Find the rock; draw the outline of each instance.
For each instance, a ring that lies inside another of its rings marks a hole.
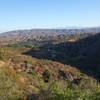
[[[30,67],[30,70],[33,66],[34,65],[28,64],[27,65],[28,70]]]
[[[58,71],[58,72],[61,77],[66,78],[67,78],[67,76],[65,72],[61,70]]]
[[[43,72],[42,75],[44,79],[44,82],[47,82],[45,83],[49,82],[50,76],[51,76],[49,71],[47,70]]]
[[[28,64],[27,61],[24,61],[24,65],[25,71],[29,72],[33,70],[34,68],[32,64]]]
[[[82,79],[81,78],[79,79],[75,79],[71,82],[78,85],[79,85],[79,84]]]
[[[64,71],[60,70],[58,72],[59,76],[66,80],[71,81],[73,80],[73,76],[72,78],[71,74],[66,74]]]

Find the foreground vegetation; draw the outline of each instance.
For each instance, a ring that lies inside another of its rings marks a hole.
[[[34,73],[16,73],[13,69],[9,67],[4,67],[0,68],[0,100],[99,100],[100,98],[100,85],[93,79],[83,79],[77,84],[70,82],[62,80],[56,81],[52,80],[52,79],[47,83],[44,82],[43,79],[38,76]]]
[[[16,50],[12,47],[1,47],[0,50],[0,100],[99,100],[100,98],[100,85],[98,81],[97,81],[92,77],[85,75],[87,74],[82,73],[77,69],[72,67],[69,65],[64,65],[54,61],[49,60],[32,58],[33,57],[23,55],[21,54],[24,49],[26,50],[24,51],[28,50],[28,49],[17,47],[16,46]],[[14,50],[14,52],[11,51]],[[24,71],[23,69],[24,66]],[[31,67],[30,69],[28,68]],[[27,65],[26,63],[27,61]]]

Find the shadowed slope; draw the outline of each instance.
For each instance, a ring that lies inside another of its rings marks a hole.
[[[87,38],[79,40],[75,42],[68,42],[56,44],[55,45],[51,43],[52,44],[47,44],[39,48],[39,50],[34,50],[34,48],[31,50],[23,54],[25,54],[30,55],[37,58],[44,59],[49,59],[57,61],[62,63],[71,65],[78,68],[83,72],[89,75],[97,78],[98,80],[100,75],[99,73],[100,71],[100,51],[99,53],[100,49],[100,33],[97,34],[93,36],[90,36]]]

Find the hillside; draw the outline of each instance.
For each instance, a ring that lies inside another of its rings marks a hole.
[[[93,77],[87,76],[89,75],[82,73],[79,69],[72,67],[74,66],[66,65],[62,64],[58,62],[45,59],[38,59],[27,56],[20,54],[23,52],[25,52],[29,49],[21,48],[17,47],[16,49],[12,47],[1,47],[0,50],[0,80],[2,80],[0,83],[0,100],[4,99],[5,100],[29,100],[66,100],[66,99],[70,100],[70,98],[76,100],[80,98],[84,99],[83,98],[87,99],[91,98],[91,100],[96,100],[96,98],[100,99],[100,95],[96,96],[99,92],[99,84]]]
[[[92,75],[92,76],[97,78],[99,79],[100,75],[99,77],[100,73],[99,75],[100,70],[99,65],[100,67],[100,62],[98,58],[100,57],[100,52],[99,54],[100,48],[100,33],[97,34],[92,36],[85,37],[87,38],[80,39],[76,41],[72,41],[72,39],[68,41],[64,42],[61,41],[57,42],[59,41],[54,42],[50,42],[44,45],[40,46],[41,47],[37,50],[33,49],[35,48],[33,47],[34,48],[23,54],[30,55],[33,57],[35,57],[41,59],[49,59],[60,62],[64,64],[66,64],[74,66],[78,68],[83,72],[89,74],[87,75]]]
[[[70,37],[74,35],[86,33],[96,34],[94,33],[100,32],[100,28],[99,27],[97,28],[92,28],[78,29],[38,29],[24,30],[19,30],[7,32],[0,34],[0,42],[17,42],[21,41],[34,40],[41,40],[42,37],[42,40],[46,38],[47,40],[48,37],[52,39],[52,37],[56,37],[60,35],[62,35],[60,36],[64,35],[64,37]]]
[[[100,57],[100,33],[94,33],[96,32],[90,33],[78,34],[62,34],[50,36],[46,35],[47,36],[41,36],[41,35],[37,38],[30,40],[32,39],[25,39],[25,41],[22,41],[24,34],[25,33],[21,33],[17,38],[13,31],[12,33],[8,35],[6,42],[4,39],[0,44],[0,96],[0,100],[99,100],[100,98],[100,62],[98,58]],[[18,39],[22,35],[22,39],[17,42],[13,40],[14,38]],[[3,35],[1,33],[1,39]],[[29,33],[27,36],[30,37]],[[4,36],[8,34],[5,33]],[[27,31],[25,31],[26,33],[27,35]],[[11,38],[10,35],[12,36]]]

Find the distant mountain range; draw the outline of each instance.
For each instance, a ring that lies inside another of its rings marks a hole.
[[[23,40],[21,41],[26,40],[31,39],[31,40],[38,37],[39,36],[54,36],[64,34],[78,34],[89,33],[94,34],[100,32],[100,27],[95,27],[97,28],[90,28],[76,29],[69,29],[71,28],[67,29],[66,28],[64,29],[38,29],[24,30],[19,30],[11,31],[3,33],[0,34],[0,42],[4,42],[15,41],[19,41]]]

